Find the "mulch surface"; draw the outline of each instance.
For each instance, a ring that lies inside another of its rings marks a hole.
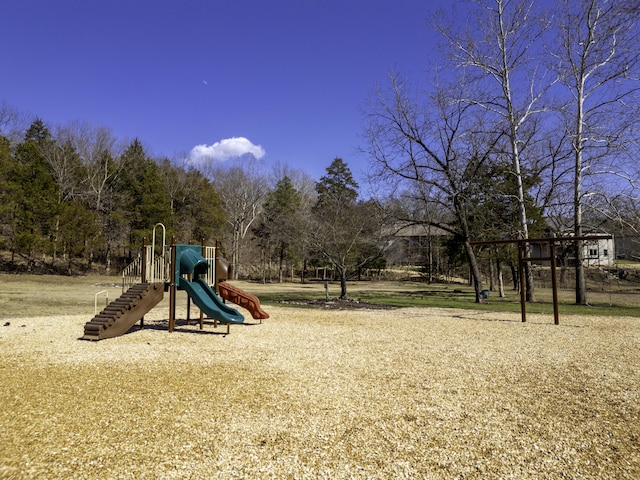
[[[400,479],[640,479],[640,323],[639,319],[565,316],[558,327],[548,315],[533,315],[523,324],[517,314],[442,309],[400,308],[390,311],[360,304],[331,302],[309,306],[264,306],[271,316],[261,324],[248,320],[242,325],[215,328],[208,320],[202,330],[180,310],[177,330],[166,332],[167,308],[155,308],[145,318],[145,329],[135,328],[121,337],[95,342],[80,340],[87,316],[67,315],[6,319],[0,329],[0,479]]]

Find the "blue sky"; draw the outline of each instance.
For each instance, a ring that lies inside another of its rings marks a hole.
[[[376,83],[384,83],[391,68],[416,76],[425,75],[430,53],[435,47],[434,37],[427,28],[427,20],[441,0],[126,0],[92,1],[4,0],[0,17],[0,100],[56,126],[79,119],[96,127],[107,126],[120,139],[139,137],[151,155],[173,157],[181,153],[208,153],[227,158],[247,148],[269,166],[278,163],[305,170],[317,180],[335,157],[342,157],[360,179],[367,160],[357,154],[364,118],[362,110]]]

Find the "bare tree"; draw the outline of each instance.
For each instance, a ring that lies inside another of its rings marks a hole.
[[[82,164],[84,175],[77,198],[81,199],[84,204],[98,215],[101,230],[104,234],[105,244],[105,261],[109,270],[111,263],[111,256],[114,249],[126,235],[124,221],[115,221],[114,214],[118,207],[118,198],[114,186],[124,167],[124,163],[121,155],[122,147],[107,127],[94,127],[85,122],[72,122],[65,127],[65,136],[67,144],[74,149]],[[90,257],[94,255],[91,251]]]
[[[409,190],[418,194],[425,210],[449,212],[443,221],[427,220],[427,222],[459,237],[463,244],[470,266],[476,292],[476,301],[481,302],[483,288],[479,265],[471,245],[472,237],[469,219],[469,210],[473,203],[473,196],[479,185],[476,174],[488,161],[502,135],[496,135],[489,139],[484,135],[474,135],[470,126],[483,121],[477,115],[483,112],[471,103],[459,101],[461,92],[457,86],[465,82],[455,82],[437,89],[434,94],[420,101],[414,100],[408,92],[405,83],[394,75],[391,79],[391,89],[389,93],[379,92],[374,104],[370,108],[367,135],[368,144],[365,149],[372,159],[372,175],[388,187]]]
[[[80,160],[85,171],[85,177],[82,181],[82,191],[73,194],[82,198],[85,203],[98,213],[102,212],[105,207],[105,198],[109,185],[115,181],[123,167],[119,157],[122,152],[121,146],[108,128],[104,127],[94,127],[85,122],[74,121],[57,130],[60,138],[60,145],[75,153]],[[58,167],[65,169],[63,164]]]
[[[281,180],[285,177],[288,177],[291,181],[295,189],[299,192],[304,203],[303,207],[310,207],[315,203],[317,195],[315,189],[316,181],[312,178],[302,169],[292,167],[286,164],[280,162],[276,162],[273,167],[270,175],[269,182],[273,187]]]
[[[6,137],[10,142],[15,143],[19,142],[23,137],[28,127],[32,123],[33,119],[28,117],[28,116],[9,104],[4,100],[0,100],[0,135]]]
[[[378,211],[376,203],[358,201],[359,185],[354,179],[348,165],[340,158],[335,158],[316,185],[318,200],[312,211],[313,219],[310,226],[311,247],[315,254],[332,267],[339,277],[340,285],[340,300],[347,300],[347,275],[351,272],[359,272],[361,268],[378,255],[379,250],[376,246],[375,230],[379,230]]]
[[[54,140],[48,144],[45,152],[43,152],[52,169],[52,173],[60,188],[59,193],[59,202],[67,201],[82,196],[81,185],[83,178],[82,165],[76,147],[78,146],[77,137],[77,133],[72,126],[66,126],[62,127],[56,127],[54,131]]]
[[[534,117],[546,109],[541,102],[546,91],[551,85],[538,70],[539,63],[532,57],[535,52],[541,52],[541,41],[548,24],[544,18],[536,14],[534,0],[474,0],[469,2],[468,21],[461,32],[451,24],[438,26],[440,33],[447,39],[455,65],[468,68],[474,76],[470,80],[477,86],[472,97],[466,98],[468,102],[479,105],[498,118],[506,135],[505,154],[509,157],[515,181],[515,194],[519,207],[520,238],[529,238],[529,221],[526,208],[523,174],[523,150],[531,141],[531,134],[536,130],[527,125],[534,121]],[[535,301],[533,277],[529,263],[525,263],[527,301]],[[529,244],[525,244],[526,256],[530,256]]]
[[[640,45],[638,41],[638,24],[640,9],[636,1],[618,0],[562,0],[561,9],[557,16],[558,44],[552,52],[561,81],[570,100],[564,105],[563,112],[573,155],[573,229],[576,237],[581,237],[584,232],[583,213],[589,197],[605,193],[603,182],[612,182],[614,177],[627,178],[622,160],[622,151],[633,137],[638,120],[638,108]],[[583,241],[577,240],[576,245],[576,304],[587,304]]]
[[[74,200],[81,192],[80,183],[82,179],[81,164],[74,143],[75,136],[73,130],[62,127],[56,127],[53,138],[42,146],[42,154],[50,166],[52,174],[58,186],[58,195],[57,202],[60,207],[66,202]],[[58,245],[60,238],[60,224],[62,209],[60,208],[56,216],[52,241],[53,241],[52,261],[56,261],[58,250]]]
[[[211,169],[208,175],[213,182],[216,191],[220,199],[222,208],[227,216],[227,223],[231,231],[231,265],[234,278],[238,277],[238,270],[241,263],[241,247],[251,227],[257,219],[262,209],[262,203],[267,192],[267,182],[265,176],[259,173],[255,162],[248,162],[244,161],[230,167],[220,164]]]

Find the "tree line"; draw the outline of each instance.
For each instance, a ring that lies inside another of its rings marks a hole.
[[[345,298],[347,278],[351,271],[381,264],[382,251],[374,235],[377,230],[374,201],[359,201],[358,186],[347,164],[340,158],[335,158],[319,182],[315,183],[301,172],[284,168],[274,182],[249,159],[197,169],[186,164],[180,166],[166,158],[151,158],[138,139],[122,144],[106,129],[75,123],[52,130],[40,119],[34,119],[22,135],[0,136],[0,248],[9,254],[3,265],[4,270],[16,270],[25,265],[27,270],[73,273],[101,266],[108,272],[116,272],[138,255],[144,238],[148,241],[155,224],[163,223],[168,237],[179,243],[219,244],[230,259],[233,273],[273,281],[272,272],[277,272],[277,281],[283,281],[287,270],[296,264],[303,281],[306,269],[316,265],[330,266],[341,283],[341,297]],[[6,106],[0,118],[7,118],[11,112]]]
[[[143,237],[148,236],[155,222],[167,222],[172,233],[183,239],[212,238],[224,223],[224,216],[219,199],[209,180],[197,170],[186,170],[171,164],[167,159],[156,161],[150,158],[137,139],[122,147],[108,129],[79,125],[61,127],[53,134],[41,119],[35,119],[26,130],[21,140],[12,142],[5,136],[0,136],[0,208],[2,249],[10,252],[9,264],[26,262],[28,269],[40,259],[47,258],[52,270],[63,260],[68,268],[81,259],[89,270],[94,263],[104,264],[109,270],[115,261],[118,268],[139,249]]]
[[[454,3],[464,7],[464,15],[440,11],[429,26],[439,33],[443,44],[428,51],[434,73],[418,83],[395,71],[387,83],[377,87],[366,108],[363,153],[368,156],[374,195],[363,198],[346,162],[336,157],[317,183],[298,171],[284,167],[268,177],[250,161],[209,165],[198,170],[175,161],[150,158],[138,140],[122,145],[105,129],[73,124],[50,131],[40,119],[33,122],[23,135],[18,135],[0,110],[0,190],[3,249],[32,261],[44,256],[52,262],[60,258],[108,265],[132,255],[156,222],[162,222],[178,241],[220,241],[238,274],[271,281],[275,271],[279,282],[294,271],[302,278],[316,266],[329,266],[341,281],[341,296],[346,297],[346,279],[368,269],[383,268],[399,231],[408,226],[432,227],[441,233],[424,244],[423,260],[430,279],[440,260],[433,255],[434,243],[449,265],[466,265],[479,302],[486,278],[515,261],[509,248],[477,249],[473,241],[512,238],[526,239],[556,234],[580,236],[602,228],[637,239],[640,223],[638,146],[640,39],[636,36],[640,7],[632,0],[560,0],[545,3],[528,0],[473,0]],[[577,240],[575,251],[576,304],[587,303],[582,245]],[[526,264],[527,300],[536,300],[531,266]]]

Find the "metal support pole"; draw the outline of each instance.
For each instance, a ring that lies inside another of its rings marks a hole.
[[[147,275],[146,268],[147,264],[146,243],[146,237],[143,237],[142,244],[142,256],[141,277],[141,283],[146,283],[147,279]]]
[[[206,251],[205,241],[203,237],[201,240],[201,256],[205,258],[206,259],[207,258]],[[211,270],[210,265],[207,269],[206,277],[207,281],[210,285],[212,284],[211,280],[210,271]],[[207,261],[207,265],[208,263],[208,259]]]

